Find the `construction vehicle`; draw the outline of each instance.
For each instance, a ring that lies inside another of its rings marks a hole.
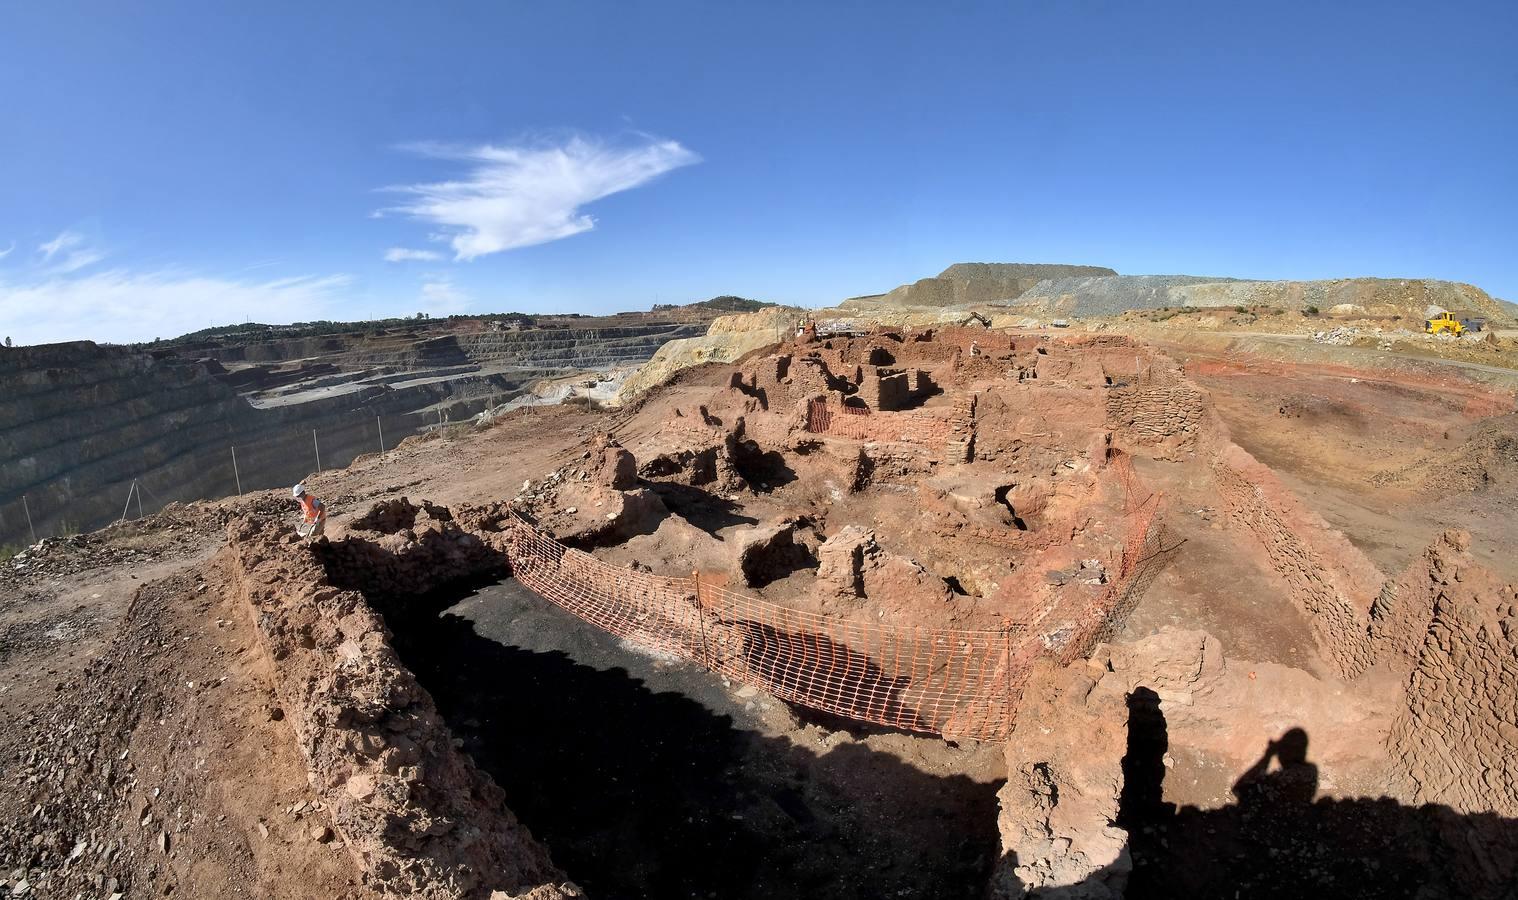
[[[1461,336],[1467,328],[1448,311],[1443,311],[1425,321],[1425,333],[1435,335],[1447,332],[1455,336]]]

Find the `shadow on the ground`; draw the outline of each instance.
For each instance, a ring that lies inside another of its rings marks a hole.
[[[1310,760],[1310,737],[1303,729],[1293,728],[1267,744],[1259,760],[1239,776],[1233,788],[1236,803],[1210,811],[1162,802],[1168,734],[1156,693],[1141,686],[1129,696],[1129,737],[1117,823],[1128,830],[1132,871],[1127,874],[1125,896],[1131,900],[1155,898],[1400,898],[1518,898],[1518,821],[1493,814],[1462,814],[1442,805],[1410,806],[1389,798],[1316,798],[1319,770]],[[1042,890],[1031,896],[1056,900],[1102,896],[1125,881],[1120,865],[1095,873],[1085,883]]]
[[[512,812],[550,849],[555,861],[596,899],[645,898],[976,898],[982,895],[997,848],[995,783],[979,783],[965,776],[937,777],[850,741],[825,752],[762,735],[684,694],[658,691],[621,668],[595,668],[560,652],[537,652],[488,640],[464,617],[437,614],[468,594],[458,589],[404,604],[382,601],[399,653],[433,697],[466,750],[505,789]],[[565,614],[564,629],[590,628]]]
[[[763,451],[755,441],[738,441],[732,462],[737,473],[757,492],[768,493],[777,487],[796,482],[797,476],[780,451]]]
[[[717,532],[725,528],[736,525],[757,525],[759,519],[738,513],[739,504],[701,488],[674,482],[649,481],[648,485],[660,498],[671,512],[683,518],[694,526],[720,539]]]

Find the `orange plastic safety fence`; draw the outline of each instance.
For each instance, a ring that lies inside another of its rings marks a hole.
[[[1005,740],[1029,669],[1038,658],[1050,656],[1067,663],[1119,628],[1144,586],[1142,571],[1157,541],[1152,525],[1156,503],[1153,499],[1135,510],[1119,574],[1098,596],[1075,609],[1052,608],[1001,630],[958,630],[899,626],[883,621],[841,619],[795,609],[686,578],[661,577],[612,566],[545,536],[519,515],[513,518],[507,550],[513,574],[524,586],[589,623],[652,650],[696,662],[732,680],[754,685],[784,700],[851,719],[954,738]]]
[[[841,428],[846,428],[849,420],[836,418],[838,415],[859,417],[867,417],[871,415],[869,408],[829,403],[826,398],[815,398],[808,402],[806,426],[807,432],[819,434],[834,433]]]

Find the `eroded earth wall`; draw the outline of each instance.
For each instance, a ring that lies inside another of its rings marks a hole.
[[[1438,540],[1377,605],[1378,623],[1385,622],[1389,666],[1410,667],[1404,703],[1391,730],[1388,745],[1401,794],[1412,801],[1445,803],[1462,812],[1492,812],[1518,817],[1518,585],[1504,585],[1469,556],[1469,535],[1451,531]]]
[[[335,587],[314,553],[291,536],[288,529],[245,517],[229,526],[224,562],[233,588],[251,609],[262,648],[272,661],[278,698],[309,766],[311,785],[331,810],[335,825],[369,884],[396,896],[439,898],[530,897],[539,900],[580,896],[507,808],[501,789],[457,749],[431,698],[394,653],[384,621],[361,592]],[[397,530],[396,550],[416,553],[416,566],[395,562],[397,575],[406,569],[457,572],[435,564],[450,559],[488,561],[477,539],[439,518],[425,517]]]

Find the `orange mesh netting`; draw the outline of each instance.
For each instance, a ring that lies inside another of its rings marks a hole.
[[[688,578],[661,577],[613,566],[547,537],[518,515],[512,518],[506,552],[515,578],[527,588],[591,624],[652,650],[695,662],[731,680],[753,685],[787,701],[854,720],[956,738],[1003,740],[1009,731],[1027,671],[1040,656],[1068,663],[1117,630],[1158,567],[1157,529],[1152,528],[1157,497],[1129,511],[1129,535],[1119,573],[1095,598],[1065,610],[1062,601],[1004,629],[978,631],[899,626],[880,621],[840,619],[791,608]]]

